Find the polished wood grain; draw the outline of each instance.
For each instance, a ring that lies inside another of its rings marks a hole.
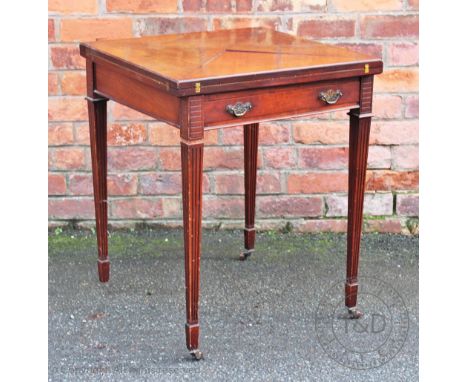
[[[195,360],[203,358],[199,348],[199,312],[204,131],[208,129],[244,125],[245,210],[244,251],[240,258],[245,259],[255,248],[255,209],[259,122],[338,110],[350,110],[349,187],[347,265],[345,289],[345,304],[349,310],[351,318],[359,318],[361,314],[357,310],[358,270],[364,199],[365,178],[372,111],[373,77],[382,72],[382,60],[335,46],[324,44],[261,28],[246,28],[235,30],[156,36],[118,40],[104,40],[80,44],[80,54],[86,58],[87,88],[98,249],[99,281],[106,282],[109,278],[109,266],[107,236],[106,139],[106,102],[111,99],[179,128],[181,150],[186,299],[186,344]]]
[[[295,76],[298,83],[302,80],[309,81],[315,76],[327,73],[338,78],[344,78],[365,74],[365,64],[369,65],[369,74],[375,74],[382,71],[382,62],[378,59],[340,47],[320,43],[263,28],[245,28],[239,29],[173,35],[153,36],[120,40],[102,40],[80,44],[81,54],[98,62],[103,61],[112,62],[158,81],[161,87],[178,95],[190,95],[233,90],[231,85],[238,86],[242,83],[246,86],[252,88],[271,86],[273,80],[279,81],[273,84],[288,83],[288,77]],[[198,93],[196,86],[197,82],[200,86]]]
[[[128,69],[120,67],[112,63],[98,61],[94,64],[96,81],[95,82],[95,93],[102,96],[112,99],[122,104],[139,111],[161,121],[163,121],[174,126],[179,126],[180,103],[180,99],[155,86],[153,80],[129,73]]]

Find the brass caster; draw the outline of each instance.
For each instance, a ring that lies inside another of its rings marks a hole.
[[[355,307],[353,308],[348,308],[348,318],[351,319],[357,319],[361,318],[364,314],[364,313],[360,311],[356,308]]]
[[[240,254],[239,259],[242,261],[246,260],[254,251],[253,249],[249,250],[246,250]]]
[[[198,361],[202,359],[203,359],[203,354],[199,349],[195,349],[195,350],[190,351],[190,353],[194,359]]]

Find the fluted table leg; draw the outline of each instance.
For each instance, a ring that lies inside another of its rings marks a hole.
[[[345,304],[348,309],[350,318],[357,318],[361,317],[363,313],[357,310],[358,276],[358,272],[361,237],[363,221],[363,209],[367,163],[372,112],[373,84],[373,75],[360,77],[360,93],[359,108],[350,111],[349,153],[349,183],[348,206],[347,253],[347,264],[345,290]]]
[[[244,240],[245,251],[241,253],[240,258],[242,260],[246,259],[254,251],[255,239],[255,212],[256,190],[257,167],[258,147],[258,138],[259,126],[258,123],[244,125],[244,167],[245,203],[245,217]]]
[[[202,211],[202,194],[204,135],[202,105],[202,97],[189,97],[182,100],[182,109],[180,118],[181,124],[180,134],[181,138],[182,191],[183,201],[183,216],[185,263],[186,311],[186,345],[191,354],[197,361],[204,357],[199,349],[199,312],[200,270]]]
[[[96,219],[96,230],[98,249],[98,269],[99,281],[105,282],[109,281],[110,265],[108,254],[108,240],[107,229],[108,219],[107,196],[107,103],[108,99],[99,96],[94,93],[93,74],[93,64],[87,61],[88,94],[87,98],[89,117],[90,140],[93,182],[95,211]]]
[[[349,185],[348,208],[347,261],[347,267],[345,293],[345,304],[352,318],[358,318],[363,314],[356,309],[358,288],[358,272],[360,248],[361,236],[363,220],[363,208],[369,137],[371,122],[371,117],[362,117],[358,114],[350,113],[350,131],[349,154]]]
[[[199,319],[198,315],[199,301],[200,273],[201,226],[202,218],[202,183],[203,161],[203,143],[199,143],[181,142],[182,172],[183,211],[184,229],[185,265],[186,301],[186,341],[187,347],[193,356],[197,359],[201,358],[201,353],[199,350]]]

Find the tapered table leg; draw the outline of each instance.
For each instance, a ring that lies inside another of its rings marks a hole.
[[[198,315],[199,301],[200,273],[201,226],[202,218],[202,183],[203,161],[203,144],[201,141],[197,142],[181,142],[182,176],[183,211],[184,233],[185,263],[186,305],[186,341],[187,347],[196,360],[201,358],[202,354],[199,350],[199,319]]]
[[[345,289],[345,304],[349,311],[351,318],[358,318],[363,314],[356,309],[358,288],[358,269],[361,237],[363,218],[363,206],[369,138],[371,120],[370,116],[359,115],[359,112],[352,111],[350,114],[349,157],[349,186],[348,209],[347,253],[347,273]]]
[[[90,142],[92,162],[94,197],[96,220],[96,229],[98,248],[98,272],[100,282],[106,282],[109,280],[110,266],[108,255],[107,218],[108,220],[107,203],[107,125],[107,103],[108,99],[95,97],[87,97],[89,114]]]
[[[245,203],[245,217],[244,240],[245,251],[240,256],[240,260],[245,260],[254,251],[255,239],[255,212],[256,190],[257,167],[258,147],[258,138],[259,126],[258,123],[244,125],[244,167]]]

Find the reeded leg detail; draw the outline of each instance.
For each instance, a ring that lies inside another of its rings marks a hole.
[[[345,289],[345,304],[348,309],[350,318],[358,318],[364,314],[356,309],[358,288],[358,270],[361,236],[363,220],[363,206],[368,149],[371,120],[370,116],[363,116],[353,110],[350,114],[349,157],[349,185],[348,208],[347,258],[347,269]]]
[[[96,229],[98,249],[98,273],[100,282],[106,282],[109,280],[110,266],[108,255],[108,246],[107,225],[108,223],[107,200],[107,103],[108,99],[87,97],[88,104],[90,135],[90,141],[92,164],[94,198],[96,221]]]
[[[183,210],[184,232],[185,266],[186,302],[186,343],[187,347],[194,359],[198,360],[202,358],[202,354],[199,350],[199,322],[198,313],[199,303],[200,269],[201,231],[202,213],[202,182],[203,160],[203,150],[204,146],[202,141],[196,142],[181,142],[182,174]]]
[[[245,217],[244,240],[244,252],[240,254],[240,259],[244,260],[254,252],[255,238],[255,211],[256,189],[257,166],[258,148],[258,138],[259,126],[258,123],[244,125],[244,168],[245,176],[244,180],[245,190]]]

